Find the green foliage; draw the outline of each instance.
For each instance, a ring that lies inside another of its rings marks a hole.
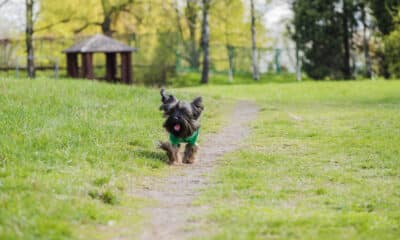
[[[385,56],[385,62],[388,66],[388,69],[390,73],[393,78],[399,78],[400,76],[400,24],[395,24],[396,29],[391,32],[390,34],[385,37],[385,50],[384,48]],[[400,19],[400,6],[398,9],[398,13],[394,20],[397,21]]]
[[[293,24],[294,28],[293,39],[297,43],[300,50],[304,52],[303,70],[312,78],[321,79],[328,77],[335,79],[344,77],[342,71],[344,67],[343,58],[344,55],[342,43],[342,33],[343,31],[341,19],[335,9],[337,1],[323,0],[307,1],[309,0],[298,0],[293,3],[294,14],[295,13]]]
[[[365,18],[365,7],[367,3],[363,0],[337,0],[333,1],[323,0],[316,0],[312,1],[304,0],[297,0],[293,2],[294,16],[292,34],[292,38],[296,43],[299,51],[304,53],[303,60],[303,69],[311,78],[318,79],[351,79],[355,76],[356,63],[352,62],[352,54],[358,55],[355,49],[362,33],[360,26],[367,25]],[[366,47],[365,42],[359,44],[359,48],[364,50]]]
[[[182,5],[173,0],[134,1],[126,0],[91,0],[80,2],[73,0],[61,4],[50,0],[42,0],[40,16],[35,24],[36,30],[35,37],[44,37],[48,40],[35,42],[37,65],[54,65],[54,59],[58,60],[60,66],[65,66],[65,57],[61,51],[77,41],[81,40],[83,36],[91,35],[103,31],[107,21],[111,21],[109,27],[116,38],[137,48],[133,58],[134,70],[134,76],[137,83],[143,83],[149,85],[160,85],[165,84],[167,78],[174,76],[176,68],[187,68],[199,70],[199,64],[201,60],[200,45],[201,1],[182,1]],[[249,21],[243,1],[239,0],[212,1],[210,12],[211,60],[214,69],[228,70],[228,46],[233,46],[250,49],[251,38]],[[268,41],[265,27],[261,21],[257,21],[257,43],[259,47],[264,47]],[[238,55],[234,63],[247,71],[251,71],[251,54],[243,55]],[[104,67],[104,58],[95,56],[95,65]],[[97,77],[103,77],[104,71],[99,71]],[[22,46],[19,54],[24,55]]]
[[[393,17],[396,16],[397,11],[399,6],[400,6],[400,1],[398,0],[365,0],[370,3],[370,7],[375,18],[376,23],[380,31],[383,35],[387,35],[393,31],[395,27],[395,22]]]
[[[385,46],[386,60],[388,64],[389,72],[390,72],[392,77],[395,78],[400,78],[400,29],[397,29],[390,33],[385,39]]]
[[[165,85],[167,79],[175,74],[175,68],[176,58],[175,47],[170,46],[177,46],[177,41],[176,34],[170,33],[159,33],[158,41],[154,56],[151,60],[151,66],[143,70],[144,74],[142,79],[142,82],[148,85]]]

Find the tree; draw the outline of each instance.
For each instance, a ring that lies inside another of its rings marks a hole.
[[[400,56],[400,29],[392,31],[385,39],[386,57],[388,68],[392,78],[400,78],[400,60],[399,62]]]
[[[310,77],[318,79],[330,78],[337,79],[342,78],[347,79],[351,79],[354,71],[355,61],[351,61],[352,54],[351,53],[354,43],[354,35],[358,23],[356,17],[359,10],[357,0],[316,0],[312,1],[306,0],[295,0],[293,3],[293,9],[295,14],[293,22],[294,33],[291,34],[298,47],[304,54],[304,58],[303,65],[306,72]]]
[[[252,43],[250,10],[249,1],[237,0],[219,0],[217,1],[213,1],[211,10],[210,11],[210,19],[212,27],[210,31],[212,42],[215,47],[211,54],[212,58],[221,59],[222,56],[228,61],[216,61],[212,63],[212,66],[217,69],[228,69],[228,80],[233,81],[234,72],[240,69],[246,71],[249,69],[253,70],[252,57]],[[255,25],[257,49],[261,46],[262,43],[266,43],[270,40],[267,37],[265,26],[262,23],[264,22],[257,20],[262,16],[260,9],[261,5],[259,1],[258,6],[255,1],[256,6],[255,9]]]
[[[209,75],[210,59],[209,44],[210,38],[209,17],[210,1],[212,0],[203,0],[202,3],[203,3],[202,10],[202,31],[201,44],[203,52],[203,57],[202,72],[201,83],[206,85],[209,81]]]
[[[394,30],[388,35],[384,38],[385,42],[385,52],[386,62],[388,70],[391,75],[391,77],[398,78],[400,77],[400,60],[399,62],[400,56],[400,6],[398,9],[398,14],[393,18],[396,23],[394,26]]]
[[[102,22],[101,20],[100,24],[103,34],[110,36],[113,34],[113,30],[111,28],[113,22],[121,12],[125,11],[129,11],[129,7],[132,3],[133,5],[133,0],[128,0],[118,1],[117,3],[113,3],[109,0],[101,0],[101,4],[103,12]]]
[[[351,6],[351,0],[342,0],[342,11],[341,15],[342,21],[342,36],[344,52],[343,57],[343,75],[345,79],[350,79],[352,74],[351,72],[350,59],[350,48],[351,28],[350,23],[352,15]]]
[[[250,9],[251,15],[250,13],[251,19],[251,30],[252,50],[252,59],[253,75],[253,79],[255,80],[259,80],[259,76],[258,59],[258,54],[256,40],[256,20],[254,4],[254,0],[250,0]]]
[[[200,7],[199,0],[186,0],[184,10],[184,21],[182,21],[182,16],[181,11],[178,4],[179,0],[175,0],[174,5],[175,10],[177,19],[177,28],[180,38],[182,44],[184,48],[183,56],[189,64],[191,69],[197,70],[199,69],[200,63],[199,59],[200,55],[200,50],[199,46],[201,45],[198,41],[198,30],[197,26],[198,26],[199,13],[201,9]],[[187,27],[189,34],[188,41],[185,33],[186,27]],[[186,25],[183,25],[182,22],[186,23]]]
[[[381,36],[382,36],[385,41],[385,45],[393,43],[392,38],[388,36],[393,32],[395,32],[396,22],[397,19],[396,16],[398,12],[398,8],[400,7],[400,0],[365,0],[368,2],[371,9]],[[382,46],[378,49],[379,63],[379,68],[380,74],[386,78],[390,78],[391,72],[389,69],[390,62],[389,58],[391,58],[393,52],[390,52],[391,47]]]
[[[391,33],[394,29],[395,28],[395,24],[394,17],[396,16],[398,8],[400,5],[400,0],[366,0],[368,1],[373,14],[377,23],[378,28],[383,35],[387,35]]]
[[[125,16],[127,21],[132,19],[127,16],[132,15],[135,0],[87,0],[83,2],[78,0],[70,0],[60,4],[52,0],[41,0],[41,16],[38,22],[38,29],[50,30],[59,32],[61,31],[65,31],[69,34],[73,33],[78,34],[85,31],[94,32],[98,32],[99,28],[104,35],[112,36],[117,30],[115,29],[119,22],[125,22]],[[65,29],[61,28],[54,29],[53,27],[60,24],[64,24]],[[121,18],[122,14],[124,18]]]
[[[25,4],[26,6],[26,31],[25,38],[26,42],[27,60],[27,65],[28,75],[30,78],[34,78],[35,76],[34,52],[33,40],[34,26],[34,19],[33,12],[35,0],[26,0]]]
[[[310,77],[317,79],[323,79],[327,77],[336,79],[343,77],[343,65],[344,53],[342,46],[343,42],[341,38],[342,34],[341,19],[335,11],[336,3],[330,0],[316,0],[312,1],[304,0],[295,0],[292,5],[294,12],[293,27],[294,31],[292,35],[293,40],[298,44],[298,48],[303,52],[303,68]]]
[[[199,53],[197,41],[197,23],[199,7],[197,0],[187,0],[186,8],[185,11],[185,15],[188,23],[188,27],[190,35],[189,46],[190,66],[195,69],[199,69]]]
[[[365,77],[367,78],[371,78],[372,76],[372,62],[370,54],[369,41],[368,32],[367,34],[369,27],[367,21],[367,4],[365,1],[361,1],[359,5],[361,13],[361,21],[363,29],[363,46],[365,62]]]

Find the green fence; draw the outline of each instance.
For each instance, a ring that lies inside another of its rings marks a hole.
[[[152,34],[138,35],[134,34],[114,35],[115,38],[137,49],[133,56],[133,69],[135,81],[139,83],[152,84],[165,84],[168,79],[187,73],[196,73],[200,72],[200,64],[194,67],[189,59],[193,57],[193,53],[198,58],[197,62],[202,63],[201,50],[199,48],[194,51],[188,51],[187,43],[180,41],[175,33],[160,33],[156,35]],[[85,38],[84,36],[67,38],[39,37],[34,39],[35,53],[35,64],[37,68],[37,75],[55,78],[62,77],[66,77],[66,58],[62,51],[77,42]],[[211,73],[218,74],[234,77],[236,75],[245,75],[251,73],[252,69],[252,52],[250,47],[227,45],[211,42],[210,46],[211,60]],[[5,76],[22,77],[26,76],[26,65],[25,44],[23,39],[4,39],[0,41],[0,76]],[[292,72],[296,69],[293,61],[294,51],[290,49],[272,48],[261,48],[257,49],[258,55],[258,63],[261,73],[278,74],[284,72]],[[104,56],[100,54],[96,54],[94,58],[96,76],[101,77],[105,74],[105,60]]]

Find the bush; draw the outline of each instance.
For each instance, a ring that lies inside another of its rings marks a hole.
[[[394,17],[394,23],[396,23],[395,30],[394,30],[384,39],[385,41],[385,64],[387,64],[388,69],[392,78],[400,78],[400,24],[398,24],[400,21],[400,9],[399,7],[397,16]]]
[[[386,59],[389,69],[390,73],[393,78],[400,78],[400,29],[393,31],[391,34],[386,37],[385,41],[385,45]]]

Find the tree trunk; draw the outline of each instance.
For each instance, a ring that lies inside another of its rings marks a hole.
[[[102,33],[107,36],[112,36],[112,32],[111,28],[112,18],[111,5],[109,1],[110,0],[101,0],[101,2],[103,13],[103,19],[101,23],[101,25]]]
[[[26,0],[26,39],[27,59],[27,65],[28,77],[31,78],[35,78],[35,73],[34,56],[33,35],[34,20],[33,19],[33,12],[34,0]]]
[[[350,38],[349,34],[350,28],[349,30],[348,13],[348,5],[347,0],[343,0],[343,14],[342,18],[343,28],[343,42],[344,52],[343,65],[344,63],[343,70],[344,78],[347,79],[351,79],[350,54]]]
[[[197,42],[197,38],[196,34],[197,30],[197,25],[198,13],[197,4],[196,0],[187,0],[186,12],[186,16],[188,23],[189,30],[190,36],[189,45],[190,63],[190,67],[194,69],[198,70],[200,65],[199,60],[199,52]]]
[[[363,46],[364,51],[365,63],[365,76],[366,78],[370,78],[372,77],[372,73],[371,60],[369,46],[369,40],[367,34],[368,26],[366,20],[366,11],[365,6],[363,6],[361,7],[363,30],[363,42],[364,48]]]
[[[301,70],[301,65],[300,52],[298,40],[296,38],[296,50],[295,48],[296,52],[296,80],[298,81],[302,81]]]
[[[111,37],[112,35],[111,24],[112,20],[111,19],[111,15],[109,13],[105,13],[103,20],[103,22],[101,24],[102,31],[104,35],[109,36]]]
[[[201,42],[203,53],[203,65],[201,83],[206,85],[209,81],[209,67],[210,63],[209,48],[209,35],[210,31],[209,26],[209,16],[210,0],[203,0],[203,9],[202,30],[202,38]]]
[[[252,0],[250,1],[251,9],[251,28],[252,48],[252,61],[253,75],[253,79],[258,81],[259,79],[258,59],[258,54],[256,42],[256,20],[254,4],[254,0]]]
[[[228,80],[230,83],[233,82],[233,67],[234,51],[234,47],[232,45],[228,44],[227,43],[226,49],[227,47],[228,57],[229,66],[228,73]]]

